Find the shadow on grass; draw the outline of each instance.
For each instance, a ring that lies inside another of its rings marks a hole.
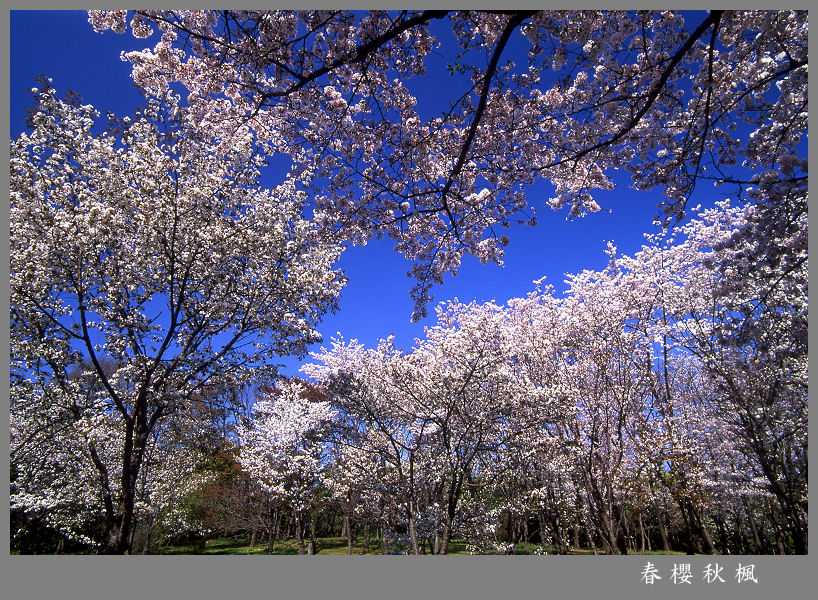
[[[214,538],[198,544],[189,544],[168,546],[160,550],[157,554],[170,555],[253,555],[257,556],[298,555],[298,546],[296,540],[292,539],[276,541],[271,553],[266,542],[252,546],[247,544],[246,539],[228,538]],[[337,537],[327,538],[317,538],[317,548],[315,554],[319,556],[348,556],[347,538]],[[354,545],[352,556],[364,556],[381,555],[380,542],[374,538],[370,539],[369,553],[363,553],[364,540],[361,536]],[[469,555],[465,541],[451,540],[448,556]],[[593,555],[593,551],[588,548],[572,548],[568,555]],[[655,550],[643,553],[637,552],[636,555],[654,555],[683,554],[683,552],[666,552]],[[525,544],[518,544],[513,555],[526,555]]]

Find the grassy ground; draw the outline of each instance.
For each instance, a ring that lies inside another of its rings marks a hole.
[[[204,548],[198,544],[170,546],[162,550],[162,554],[198,554],[231,555],[269,555],[268,545],[266,541],[252,546],[248,545],[246,538],[237,540],[233,538],[216,538],[205,542]],[[317,538],[318,555],[347,555],[347,540],[343,538]],[[287,540],[276,540],[272,554],[277,555],[298,555],[298,549],[297,541],[293,539]],[[370,546],[370,554],[380,554],[380,546],[373,537]],[[359,540],[354,550],[356,554],[360,554],[363,546],[363,540]]]
[[[252,546],[248,546],[246,538],[215,538],[205,542],[204,546],[197,544],[170,546],[162,550],[161,554],[186,555],[270,555],[266,541]],[[347,539],[339,537],[318,538],[316,555],[323,556],[334,555],[339,556],[347,556]],[[297,543],[295,539],[275,541],[272,555],[298,555]],[[454,540],[450,542],[450,555],[468,555],[465,542]],[[380,555],[381,551],[379,541],[373,536],[370,542],[369,555]],[[353,556],[359,556],[363,554],[363,538],[359,537],[354,546],[353,551]],[[589,548],[575,548],[570,551],[570,555],[593,555],[593,551]],[[519,544],[515,549],[514,555],[525,555],[525,549],[524,544]],[[649,555],[662,555],[667,553],[660,551],[650,551],[643,553]],[[684,554],[681,552],[672,552],[669,554]],[[530,550],[534,551],[534,544]]]
[[[162,550],[161,554],[203,554],[226,555],[270,555],[267,541],[252,546],[248,546],[246,538],[236,540],[232,538],[216,538],[205,542],[204,548],[201,544],[177,545],[168,547]],[[317,548],[316,555],[347,555],[347,539],[341,537],[317,538]],[[298,555],[298,550],[297,540],[293,539],[275,541],[272,555]],[[451,541],[450,548],[452,554],[467,554],[464,542]],[[381,555],[381,549],[379,541],[373,536],[370,541],[369,555]],[[364,539],[360,536],[356,541],[353,550],[353,555],[363,555]]]

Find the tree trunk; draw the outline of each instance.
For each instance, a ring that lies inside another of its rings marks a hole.
[[[637,513],[637,520],[640,533],[640,551],[643,555],[646,550],[646,537],[645,532],[642,515],[641,511]]]
[[[153,518],[152,517],[150,526],[148,527],[145,539],[141,553],[143,555],[149,551],[152,538],[152,534],[155,528],[158,515]]]
[[[350,555],[353,553],[353,538],[349,512],[348,507],[344,510],[344,521],[343,528],[346,533],[347,545],[347,554]]]
[[[448,548],[451,536],[451,525],[450,518],[447,516],[444,526],[442,536],[440,550],[440,554],[444,555],[448,554]]]
[[[418,555],[420,554],[417,534],[415,516],[411,511],[408,522],[408,526],[411,543],[411,550],[413,555]]]
[[[741,497],[748,516],[750,526],[753,536],[754,546],[756,554],[765,554],[766,550],[761,539],[751,507],[745,495]]]
[[[137,480],[148,437],[151,427],[147,420],[145,399],[140,397],[137,401],[134,411],[134,415],[126,423],[125,439],[122,458],[121,492],[118,515],[113,527],[109,532],[103,552],[107,554],[128,554],[131,549],[131,532],[134,522],[134,509]]]
[[[735,525],[733,537],[734,541],[733,544],[738,554],[747,554],[743,532],[742,520],[740,511],[736,510],[734,514],[735,520]]]
[[[659,511],[658,518],[659,530],[662,542],[662,546],[663,552],[671,552],[671,546],[668,537],[667,528],[665,520],[665,511]]]
[[[539,525],[540,542],[543,547],[545,547],[548,534],[547,531],[548,530],[547,521],[545,517],[544,511],[541,510],[537,512],[538,523]]]
[[[443,536],[440,553],[444,555],[448,554],[448,548],[451,537],[453,521],[456,514],[457,505],[462,487],[462,484],[464,476],[462,472],[453,476],[449,488],[447,503],[447,507],[446,520],[444,525]]]
[[[315,531],[316,525],[316,517],[315,512],[311,510],[310,513],[310,554],[316,554],[319,550],[317,546],[316,535]]]
[[[715,521],[719,537],[720,552],[724,555],[728,554],[727,534],[724,519],[721,515],[714,515],[714,521]]]
[[[704,553],[711,555],[715,555],[717,552],[712,540],[712,537],[705,521],[699,510],[695,507],[691,501],[689,505],[691,516],[699,532],[704,545]]]
[[[564,555],[568,555],[568,549],[565,542],[565,536],[558,517],[550,515],[548,519],[554,537],[553,539],[555,551],[557,554]]]
[[[791,553],[781,526],[776,514],[776,509],[774,505],[771,501],[768,501],[768,510],[770,515],[770,519],[773,525],[776,542],[780,554],[783,555]]]
[[[368,517],[365,521],[364,528],[364,546],[362,554],[368,554],[370,549],[370,521]]]
[[[305,553],[304,531],[303,524],[303,519],[300,510],[294,510],[295,526],[296,535],[298,550],[298,555],[304,555]]]

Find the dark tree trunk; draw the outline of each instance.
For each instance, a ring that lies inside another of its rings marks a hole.
[[[665,519],[665,515],[664,511],[660,511],[658,515],[658,522],[660,535],[662,542],[662,546],[663,552],[671,552],[671,547],[668,536],[666,523]]]
[[[295,526],[298,554],[301,555],[305,555],[305,550],[304,529],[303,516],[300,510],[294,510]]]
[[[746,497],[747,496],[742,496],[742,500],[747,513],[748,518],[753,537],[755,553],[758,554],[766,554],[766,549],[761,538],[752,509]]]
[[[640,534],[640,551],[643,555],[646,550],[646,537],[644,524],[642,514],[640,510],[637,515],[637,521]]]
[[[347,540],[347,554],[350,555],[353,553],[353,537],[351,524],[351,520],[348,507],[344,513],[344,520],[343,529],[346,534],[345,536]]]
[[[784,529],[781,525],[778,518],[776,508],[772,502],[768,502],[768,509],[773,527],[777,546],[781,555],[790,554],[791,552],[784,533]]]
[[[714,515],[714,521],[716,525],[718,533],[719,539],[720,552],[724,555],[728,554],[728,537],[724,521],[724,518],[720,515]]]
[[[704,553],[711,555],[716,555],[716,550],[706,523],[702,515],[701,514],[691,501],[689,505],[691,516],[699,532],[704,545]]]
[[[443,556],[447,554],[452,532],[452,528],[463,480],[463,474],[461,473],[452,477],[452,481],[449,487],[447,506],[446,520],[444,526],[443,535],[440,552]]]
[[[314,511],[310,511],[310,554],[317,554],[319,550],[318,547],[316,537],[316,516]]]

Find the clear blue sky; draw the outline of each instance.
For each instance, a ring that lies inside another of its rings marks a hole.
[[[633,254],[644,243],[643,232],[654,230],[651,222],[661,198],[660,193],[632,191],[625,180],[614,191],[596,193],[597,202],[604,208],[601,212],[566,222],[567,212],[540,212],[538,227],[512,227],[504,268],[465,257],[457,277],[446,277],[445,284],[432,290],[436,303],[450,299],[505,302],[508,298],[523,296],[534,288],[533,281],[544,276],[561,293],[564,288],[564,275],[587,268],[602,269],[608,262],[604,252],[608,240],[614,241],[621,254]],[[25,109],[33,106],[27,90],[35,85],[34,78],[42,73],[50,77],[60,96],[71,88],[104,114],[108,109],[121,116],[129,114],[142,102],[130,79],[130,64],[120,60],[120,52],[152,47],[156,39],[138,40],[129,33],[120,36],[112,32],[95,34],[84,11],[32,12],[11,11],[10,129],[12,137],[24,130]],[[408,294],[414,282],[405,275],[411,264],[392,250],[393,243],[385,239],[347,250],[339,263],[349,277],[337,314],[327,315],[320,329],[327,344],[338,331],[347,339],[355,338],[372,347],[379,339],[395,333],[398,345],[409,350],[415,337],[423,336],[423,326],[434,325],[434,311],[419,323],[411,323],[412,302]],[[452,81],[444,71],[440,79],[418,82],[418,107],[422,114],[430,101],[446,96],[439,93]],[[527,191],[532,204],[541,206],[553,193],[553,187],[545,182],[534,185]],[[285,358],[285,375],[296,375],[299,361]]]

